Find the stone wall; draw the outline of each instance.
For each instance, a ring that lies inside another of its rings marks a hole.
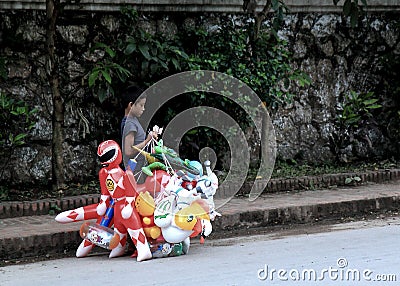
[[[329,137],[335,129],[334,121],[344,95],[353,89],[358,92],[375,91],[387,106],[394,104],[384,90],[377,90],[382,84],[380,57],[388,52],[400,54],[399,24],[398,13],[370,13],[363,21],[363,28],[353,29],[340,13],[294,13],[286,16],[284,25],[279,35],[288,41],[294,54],[293,66],[301,68],[312,77],[312,85],[302,88],[292,86],[291,91],[296,95],[292,103],[271,114],[278,144],[278,156],[284,159],[302,159],[312,162],[323,162],[335,158],[328,147]],[[66,176],[68,181],[80,182],[97,175],[96,147],[104,139],[119,138],[119,122],[122,112],[109,102],[104,106],[92,98],[83,79],[87,54],[94,36],[107,38],[108,33],[124,33],[118,30],[118,15],[114,12],[83,12],[76,11],[63,18],[58,30],[60,36],[57,52],[61,65],[68,76],[62,80],[61,90],[71,98],[66,105],[64,156],[66,163]],[[27,145],[17,149],[12,155],[12,159],[1,179],[18,183],[47,182],[51,177],[51,96],[45,75],[43,54],[45,34],[45,13],[39,10],[2,10],[0,14],[1,31],[15,31],[15,42],[0,41],[1,55],[7,59],[8,80],[0,82],[0,90],[28,102],[38,108],[37,123]],[[377,156],[383,157],[398,156],[399,146],[387,133],[384,126],[377,124],[364,127],[369,139],[348,147],[347,153],[360,159],[366,159]],[[168,15],[156,14],[145,24],[155,31],[160,27],[172,31],[178,27]],[[203,22],[218,22],[219,14],[183,14],[179,16]]]
[[[359,92],[374,91],[376,96],[380,98],[385,107],[375,114],[377,118],[383,120],[382,113],[389,106],[393,104],[393,97],[382,89],[382,70],[384,66],[381,60],[386,53],[400,54],[400,46],[398,14],[387,13],[371,15],[363,21],[363,28],[350,29],[347,21],[339,14],[296,14],[290,15],[286,18],[284,27],[279,34],[288,41],[294,53],[294,65],[311,75],[312,81],[311,86],[298,90],[294,102],[273,115],[274,123],[278,142],[279,154],[284,158],[292,158],[297,155],[312,161],[322,161],[332,159],[332,154],[328,149],[329,137],[335,130],[335,119],[343,108],[343,97],[352,90]],[[369,122],[369,126],[360,126],[366,129],[361,132],[371,140],[359,140],[345,151],[351,157],[356,157],[366,159],[375,156],[383,156],[397,153],[399,146],[389,135],[382,123],[374,122]]]

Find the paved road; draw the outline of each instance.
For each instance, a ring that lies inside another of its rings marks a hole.
[[[400,278],[400,258],[399,254],[400,217],[396,217],[317,227],[303,227],[299,229],[252,236],[226,239],[208,240],[205,245],[193,244],[189,254],[179,257],[156,259],[139,263],[128,256],[109,260],[107,255],[102,254],[80,259],[72,258],[9,266],[0,268],[0,285],[6,286],[31,285],[112,285],[175,285],[325,285],[398,285]],[[380,283],[376,280],[387,280]]]

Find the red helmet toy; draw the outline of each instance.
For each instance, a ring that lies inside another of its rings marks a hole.
[[[119,166],[122,161],[122,152],[118,143],[112,140],[108,140],[103,142],[98,146],[97,154],[102,165],[103,166],[115,167]]]

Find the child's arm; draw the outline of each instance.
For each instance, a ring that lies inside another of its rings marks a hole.
[[[153,132],[150,132],[145,140],[145,141],[142,142],[134,146],[135,132],[131,132],[127,134],[124,141],[124,154],[127,156],[132,157],[132,156],[137,154],[138,152],[134,147],[141,150],[145,148],[145,147],[150,141],[153,138],[157,139],[157,134]]]

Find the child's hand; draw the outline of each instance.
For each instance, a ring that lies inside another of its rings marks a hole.
[[[146,140],[147,142],[151,140],[153,137],[156,141],[158,138],[158,134],[156,132],[150,131],[148,135]]]

